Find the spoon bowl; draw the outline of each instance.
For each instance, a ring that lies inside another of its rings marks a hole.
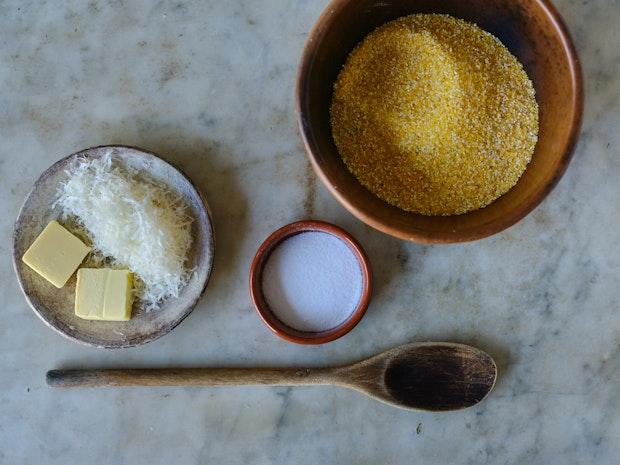
[[[358,390],[378,400],[400,407],[431,411],[441,411],[456,410],[472,406],[484,399],[493,388],[497,377],[497,367],[491,356],[476,348],[460,343],[412,343],[397,347],[350,366],[342,368],[341,379],[346,381],[338,384]]]
[[[497,367],[492,358],[483,351],[467,345],[442,342],[428,342],[402,345],[351,365],[329,368],[214,368],[83,370],[52,370],[47,373],[47,384],[53,387],[119,387],[142,386],[207,386],[242,385],[336,385],[353,389],[385,403],[401,408],[430,411],[449,411],[471,407],[485,398],[494,386],[497,376]]]

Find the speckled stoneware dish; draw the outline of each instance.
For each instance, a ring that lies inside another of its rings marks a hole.
[[[21,287],[28,302],[37,315],[50,327],[72,340],[92,346],[104,348],[118,348],[135,346],[155,340],[175,328],[192,310],[205,289],[213,266],[214,242],[211,215],[206,201],[188,178],[177,169],[154,154],[136,148],[121,146],[103,146],[88,149],[71,155],[59,161],[46,170],[37,181],[22,207],[15,225],[13,251],[14,266]],[[167,299],[158,310],[147,311],[134,302],[133,318],[126,322],[107,322],[83,320],[74,315],[74,304],[76,277],[75,273],[62,289],[58,289],[23,263],[21,259],[26,250],[49,222],[60,217],[60,212],[54,205],[60,183],[67,178],[66,169],[78,158],[96,158],[110,152],[126,165],[141,170],[153,179],[160,181],[181,194],[186,200],[191,213],[194,217],[193,232],[194,241],[189,254],[189,268],[195,268],[189,283],[182,289],[178,298]]]

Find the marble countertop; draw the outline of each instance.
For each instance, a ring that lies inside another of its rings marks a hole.
[[[307,33],[327,1],[242,1],[7,1],[0,2],[0,234],[0,294],[3,300],[0,324],[0,464],[313,464],[317,463],[362,464],[617,464],[620,457],[620,154],[620,33],[619,0],[555,0],[572,33],[583,64],[587,97],[583,132],[573,160],[564,178],[545,202],[519,224],[491,238],[463,245],[423,246],[394,239],[370,229],[346,212],[327,192],[312,173],[296,130],[293,93],[296,67]],[[141,348],[107,351],[80,346],[62,338],[42,324],[27,305],[18,288],[10,260],[12,226],[20,205],[38,175],[55,160],[85,147],[113,143],[141,146],[179,164],[206,194],[214,213],[217,244],[215,269],[207,294],[192,314],[170,334]],[[480,405],[459,413],[437,414],[401,411],[340,388],[182,388],[60,391],[45,387],[44,372],[58,367],[316,365],[345,363],[404,342],[433,339],[471,343],[488,351],[499,361],[500,379],[492,395]],[[333,343],[318,347],[295,346],[278,339],[260,322],[251,305],[247,289],[248,265],[259,243],[278,226],[302,218],[324,219],[350,230],[366,248],[374,266],[377,291],[367,315],[352,333]]]

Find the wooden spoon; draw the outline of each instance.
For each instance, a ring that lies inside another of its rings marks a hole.
[[[426,342],[403,345],[348,366],[325,368],[215,368],[139,369],[67,370],[52,370],[47,373],[47,384],[53,387],[201,386],[238,385],[337,385],[357,390],[373,398],[398,407],[432,411],[456,410],[472,406],[484,399],[494,386],[497,375],[497,368],[493,359],[481,350],[463,344]]]

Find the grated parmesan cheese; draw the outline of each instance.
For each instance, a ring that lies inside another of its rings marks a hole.
[[[123,166],[108,153],[101,158],[89,160],[81,159],[67,171],[69,179],[61,186],[57,203],[65,219],[73,217],[79,226],[85,229],[96,252],[116,265],[126,267],[137,275],[136,296],[146,304],[147,310],[156,309],[164,299],[178,296],[181,289],[187,284],[191,271],[186,268],[187,254],[192,242],[191,227],[192,219],[181,196],[160,183],[142,176],[134,169]]]

